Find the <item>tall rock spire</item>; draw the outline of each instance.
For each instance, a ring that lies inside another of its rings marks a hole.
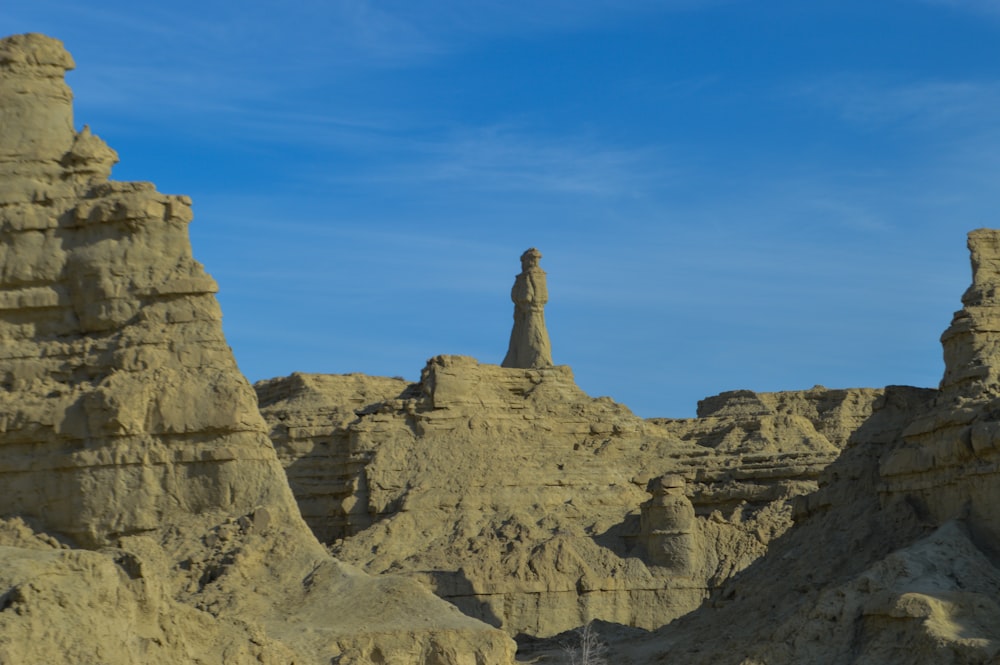
[[[536,248],[530,248],[521,255],[522,272],[516,277],[511,293],[511,298],[515,305],[513,325],[507,355],[502,363],[502,367],[515,368],[534,368],[549,367],[553,365],[550,342],[544,319],[544,307],[548,300],[546,273],[538,266],[542,255]]]
[[[972,270],[972,283],[963,296],[963,308],[956,313],[950,326],[941,337],[946,369],[940,386],[945,397],[962,398],[977,398],[1000,395],[1000,230],[983,228],[968,233],[968,246],[971,254]]]
[[[149,530],[210,511],[241,515],[263,504],[292,521],[299,517],[256,407],[255,394],[240,373],[222,332],[215,282],[193,258],[187,232],[192,215],[190,198],[160,194],[150,183],[121,183],[107,180],[118,155],[86,128],[78,132],[73,128],[72,94],[62,77],[75,63],[59,41],[35,33],[0,39],[0,473],[0,513],[28,516],[86,546],[103,546],[120,535]]]
[[[891,497],[902,497],[918,506],[938,524],[961,515],[982,541],[995,549],[1000,547],[1000,517],[995,508],[1000,502],[1000,488],[996,471],[1000,466],[1000,424],[998,407],[1000,394],[1000,229],[978,229],[967,234],[972,266],[972,283],[962,297],[963,308],[955,313],[951,324],[941,337],[946,367],[938,395],[931,407],[917,416],[903,432],[904,444],[881,456],[879,468],[883,501],[888,502]]]

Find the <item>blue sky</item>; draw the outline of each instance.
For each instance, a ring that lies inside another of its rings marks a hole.
[[[593,395],[609,395],[644,416],[691,416],[698,399],[725,390],[937,384],[943,368],[938,340],[970,279],[965,232],[1000,223],[1000,1],[828,1],[623,0],[231,1],[36,0],[0,3],[0,33],[43,32],[64,40],[79,68],[67,77],[76,94],[76,116],[120,153],[115,179],[155,181],[161,191],[194,197],[193,251],[219,283],[225,330],[241,368],[251,381],[300,371],[417,376],[426,359],[445,352],[498,363],[506,351],[512,313],[509,292],[522,250],[537,245],[549,276],[548,322],[556,363],[572,365],[580,387]]]

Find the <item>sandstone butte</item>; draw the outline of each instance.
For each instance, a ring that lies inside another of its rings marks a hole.
[[[504,665],[517,662],[570,663],[561,646],[586,624],[607,644],[609,664],[1000,663],[1000,230],[969,233],[974,279],[943,338],[946,372],[938,390],[903,387],[759,393],[735,391],[704,399],[694,419],[642,419],[608,398],[590,398],[576,386],[570,368],[553,364],[542,311],[548,296],[535,249],[514,284],[515,322],[505,367],[447,354],[428,360],[418,383],[360,375],[295,374],[250,386],[239,372],[221,331],[215,284],[192,257],[186,229],[192,215],[187,197],[161,195],[149,184],[108,181],[117,155],[87,129],[76,132],[64,72],[74,64],[59,42],[37,34],[0,39],[0,567],[0,663],[278,663],[358,665]]]

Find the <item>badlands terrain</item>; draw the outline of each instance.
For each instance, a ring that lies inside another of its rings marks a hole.
[[[159,194],[153,185],[108,180],[118,155],[86,127],[77,131],[64,74],[74,63],[59,41],[40,35],[17,35],[0,43],[0,663],[229,663],[375,665],[494,665],[579,662],[577,630],[589,626],[611,664],[990,663],[1000,660],[1000,272],[1000,231],[981,229],[968,234],[973,280],[942,339],[946,369],[938,390],[900,386],[762,393],[739,390],[705,398],[692,419],[642,419],[607,397],[592,398],[576,387],[571,367],[554,365],[543,314],[548,296],[540,251],[526,250],[511,292],[514,321],[508,353],[501,367],[450,354],[428,359],[417,383],[382,377],[298,373],[250,385],[240,373],[222,333],[215,283],[193,258],[186,227],[193,217],[188,197]]]

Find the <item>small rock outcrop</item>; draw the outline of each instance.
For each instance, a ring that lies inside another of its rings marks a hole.
[[[530,248],[521,255],[522,272],[516,277],[511,293],[511,298],[514,303],[514,322],[510,338],[508,351],[502,363],[502,367],[527,369],[549,367],[553,366],[551,346],[544,318],[544,307],[548,301],[546,274],[538,265],[542,255],[536,248]]]
[[[159,194],[151,184],[108,181],[116,154],[87,129],[74,130],[71,93],[63,78],[74,62],[58,41],[35,33],[0,39],[0,662],[6,663],[339,663],[343,665],[511,663],[514,645],[505,634],[462,615],[412,581],[369,576],[330,557],[302,520],[248,382],[241,376],[222,332],[215,283],[193,258],[186,228],[193,215],[189,198]]]
[[[685,493],[686,480],[680,475],[665,475],[650,482],[653,498],[641,505],[640,540],[645,550],[647,560],[653,565],[666,568],[676,575],[689,576],[695,569],[702,547],[697,538],[699,532],[694,507]]]

